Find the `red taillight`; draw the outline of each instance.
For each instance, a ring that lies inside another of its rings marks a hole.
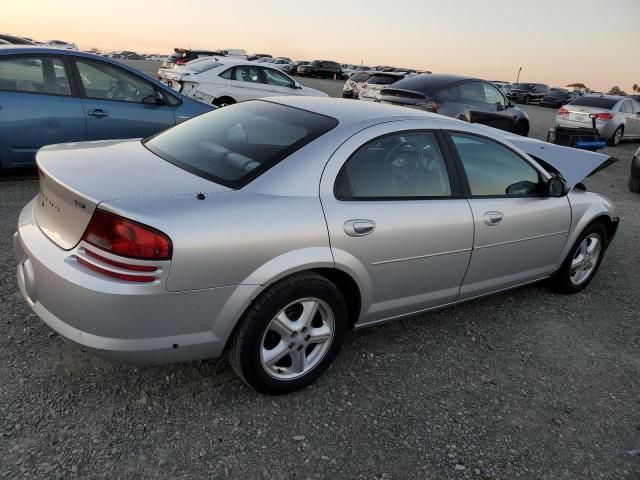
[[[610,113],[599,113],[595,115],[595,118],[598,120],[605,121],[609,121],[613,119],[614,115]]]
[[[116,255],[135,259],[152,260],[169,260],[172,256],[172,242],[167,235],[153,228],[102,210],[97,208],[83,236],[84,241],[100,249]]]
[[[558,111],[558,115],[560,115],[565,116],[570,114],[569,110],[565,108],[560,108]]]

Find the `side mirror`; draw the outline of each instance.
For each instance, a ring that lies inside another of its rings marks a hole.
[[[552,177],[547,183],[547,192],[548,196],[553,197],[561,197],[566,196],[569,192],[569,188],[565,181],[564,181],[558,177]]]

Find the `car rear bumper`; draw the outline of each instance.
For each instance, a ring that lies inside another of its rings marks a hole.
[[[67,251],[58,247],[43,234],[35,222],[32,212],[33,200],[23,210],[20,216],[18,229],[13,238],[17,269],[17,280],[20,291],[31,308],[49,327],[69,342],[96,355],[115,360],[134,363],[167,363],[217,357],[222,354],[228,334],[233,326],[219,324],[219,315],[230,297],[238,287],[227,287],[179,292],[168,292],[163,284],[146,286],[104,277],[82,266],[76,259],[77,248]]]
[[[613,134],[618,126],[612,122],[596,122],[596,127],[598,131],[598,136],[605,138],[610,138]],[[556,125],[560,127],[571,128],[592,128],[592,122],[582,122],[564,119],[557,117],[556,120]]]

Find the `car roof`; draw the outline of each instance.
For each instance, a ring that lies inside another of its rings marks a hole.
[[[450,84],[462,81],[468,81],[472,80],[477,81],[484,81],[478,78],[458,75],[442,74],[419,74],[417,75],[409,76],[401,80],[389,87],[390,88],[422,92],[431,92],[435,90],[438,90]],[[383,73],[392,73],[390,72],[380,72]]]
[[[335,118],[342,125],[348,124],[365,123],[373,125],[392,119],[430,118],[437,119],[442,117],[436,114],[404,107],[374,102],[360,102],[346,101],[340,98],[301,96],[280,96],[266,98],[265,100]]]

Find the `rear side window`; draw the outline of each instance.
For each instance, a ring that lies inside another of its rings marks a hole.
[[[230,68],[226,70],[218,75],[222,78],[229,80],[232,78],[233,70],[233,68]]]
[[[57,58],[47,57],[5,57],[0,60],[0,90],[6,90],[18,92],[60,95],[71,95],[69,79],[63,61]]]
[[[451,195],[451,189],[446,166],[435,135],[431,132],[403,132],[386,136],[373,140],[359,148],[344,165],[337,178],[334,190],[336,197],[340,199],[393,199],[423,197],[442,197]]]
[[[622,103],[619,110],[619,111],[625,113],[633,113],[633,109],[630,101],[627,100],[623,102]]]
[[[538,171],[517,154],[506,147],[494,141],[482,137],[457,133],[452,133],[451,137],[460,157],[473,196],[527,196],[538,195],[540,181]]]
[[[611,110],[619,100],[615,99],[611,99],[600,97],[595,97],[583,96],[573,101],[570,105],[591,107],[598,108],[607,109]]]
[[[265,101],[255,100],[236,104],[193,118],[144,141],[147,148],[163,159],[197,175],[232,188],[239,188],[294,152],[336,126],[338,122],[333,118]]]
[[[485,100],[484,92],[482,86],[480,82],[475,81],[473,82],[468,82],[462,83],[458,85],[460,97],[461,99],[479,102],[484,102]]]

